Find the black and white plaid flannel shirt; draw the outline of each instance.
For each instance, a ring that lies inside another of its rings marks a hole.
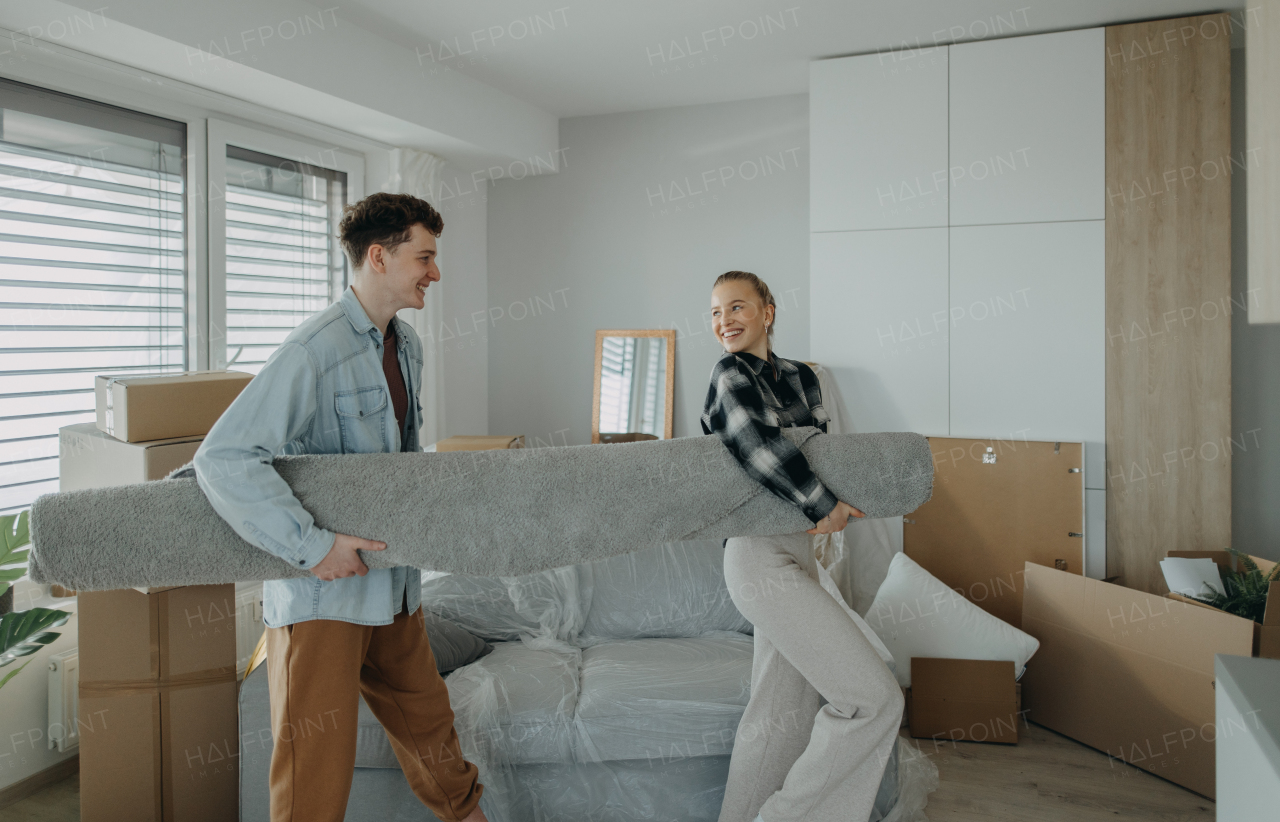
[[[718,436],[751,477],[781,498],[800,507],[810,520],[817,524],[836,506],[838,500],[818,479],[801,451],[779,431],[783,426],[814,426],[825,432],[829,418],[822,405],[821,390],[815,373],[804,363],[778,357],[770,352],[771,363],[747,352],[725,354],[714,367],[701,421],[704,433]]]

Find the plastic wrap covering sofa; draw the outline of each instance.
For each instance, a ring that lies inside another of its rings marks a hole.
[[[718,819],[734,739],[748,698],[753,642],[750,626],[730,600],[722,576],[723,546],[717,541],[670,543],[611,559],[514,578],[433,577],[423,583],[423,602],[430,610],[495,643],[494,652],[446,676],[463,751],[478,766],[485,791],[481,806],[493,822],[550,822],[554,820],[664,820],[686,822]],[[434,820],[409,789],[382,728],[362,702],[356,769],[346,820]],[[264,665],[247,680],[241,692],[241,821],[264,822],[268,819],[267,778],[271,748],[268,693]],[[889,764],[871,821],[906,822],[918,819],[936,780],[936,768],[902,741]]]

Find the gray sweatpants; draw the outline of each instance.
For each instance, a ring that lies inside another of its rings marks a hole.
[[[809,822],[863,822],[868,819],[899,728],[904,699],[894,677],[856,625],[817,581],[816,563],[807,534],[728,539],[725,552],[725,578],[733,602],[756,627],[750,698],[736,735],[720,822],[752,822],[758,813],[764,821],[805,820]],[[828,701],[819,711],[820,697]]]

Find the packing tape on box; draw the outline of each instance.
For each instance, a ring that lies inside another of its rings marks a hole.
[[[104,416],[105,430],[107,434],[114,436],[115,429],[114,420],[114,414],[113,387],[116,377],[108,377],[105,384],[105,409]]]
[[[81,681],[79,687],[81,696],[94,698],[116,696],[139,695],[169,691],[237,681],[237,674],[235,666],[216,667],[178,676],[153,679]]]

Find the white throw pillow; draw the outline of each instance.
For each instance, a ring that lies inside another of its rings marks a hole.
[[[903,688],[911,685],[910,661],[912,657],[1000,660],[1014,661],[1016,677],[1021,677],[1026,663],[1039,648],[1037,639],[980,609],[932,575],[903,553],[897,553],[892,560],[887,575],[866,615],[866,620],[895,657],[895,675]]]

